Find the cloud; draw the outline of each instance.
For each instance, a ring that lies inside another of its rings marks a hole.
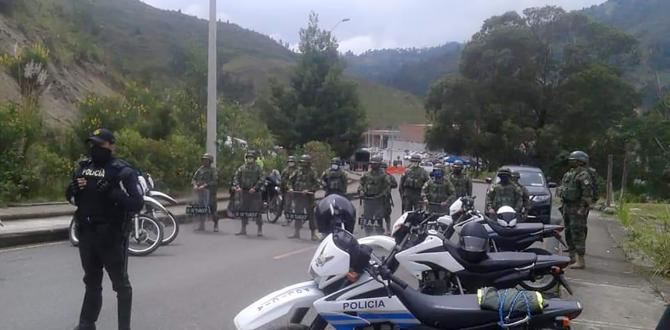
[[[360,35],[340,41],[339,44],[339,51],[344,52],[351,51],[356,54],[359,54],[366,51],[371,49],[390,48],[396,48],[400,46],[396,41],[388,39],[386,40],[380,40],[371,35]]]

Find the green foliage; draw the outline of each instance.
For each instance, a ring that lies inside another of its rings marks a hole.
[[[339,156],[348,157],[357,148],[366,125],[364,112],[360,104],[355,85],[342,79],[342,64],[337,51],[338,45],[329,32],[322,30],[318,27],[318,15],[311,13],[308,27],[301,30],[300,55],[299,63],[292,76],[289,89],[276,83],[272,84],[272,100],[264,110],[269,126],[282,145],[291,149],[311,141],[323,141],[331,145]]]
[[[336,155],[335,151],[327,143],[316,141],[310,141],[304,145],[298,150],[300,155],[305,154],[312,156],[312,163],[313,167],[317,172],[319,174],[329,167],[331,159]]]
[[[656,272],[665,276],[670,276],[670,205],[666,204],[626,204],[620,206],[618,212],[619,219],[629,232],[629,245],[641,251],[650,258],[654,263],[656,268]]]
[[[592,163],[603,174],[607,165],[599,153],[612,152],[606,132],[634,115],[633,109],[640,103],[637,93],[621,76],[621,70],[636,62],[637,55],[635,38],[595,22],[578,13],[568,13],[557,7],[527,8],[522,15],[512,12],[486,20],[481,29],[463,49],[460,66],[461,77],[449,76],[433,86],[426,100],[426,108],[434,125],[427,135],[429,145],[449,152],[468,153],[486,158],[493,168],[505,163],[540,164],[552,177],[560,177],[563,169],[561,154],[576,149],[581,149],[598,155]]]

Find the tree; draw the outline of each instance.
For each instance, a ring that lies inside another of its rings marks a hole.
[[[463,50],[458,78],[449,76],[433,86],[425,105],[434,125],[427,135],[430,146],[483,155],[495,166],[509,162],[533,164],[551,168],[563,151],[578,149],[601,150],[607,130],[634,116],[634,109],[639,103],[639,95],[622,77],[622,72],[637,62],[637,42],[633,37],[594,21],[579,13],[568,13],[558,7],[528,8],[520,15],[514,11],[487,19]],[[465,139],[458,134],[467,134]]]
[[[263,109],[269,126],[281,144],[291,149],[311,141],[320,141],[328,143],[342,157],[349,157],[360,144],[366,125],[365,113],[358,99],[356,84],[342,79],[343,64],[337,51],[338,44],[328,31],[321,30],[318,25],[318,15],[310,13],[308,26],[300,31],[300,52],[298,64],[292,75],[288,88],[273,80],[271,82],[271,99]]]

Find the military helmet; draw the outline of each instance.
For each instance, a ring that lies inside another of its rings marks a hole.
[[[459,168],[462,169],[464,166],[464,164],[462,160],[458,160],[454,161],[452,165],[454,169],[455,168]]]
[[[202,159],[206,159],[210,161],[211,162],[215,161],[214,160],[214,159],[213,155],[209,153],[205,153],[201,158]]]
[[[433,165],[433,169],[438,169],[444,171],[446,170],[446,168],[444,164],[440,163]]]
[[[497,176],[502,176],[506,175],[507,176],[511,176],[512,174],[510,169],[508,168],[502,168],[497,172]]]
[[[388,166],[389,165],[385,162],[383,162],[382,161],[381,166],[382,169],[386,169]]]
[[[296,160],[295,156],[289,156],[287,160],[287,162],[295,162]]]
[[[588,164],[589,160],[589,155],[582,151],[574,151],[572,152],[571,152],[568,159],[570,160],[574,160],[579,161],[585,164]]]
[[[340,158],[339,157],[335,157],[331,159],[331,164],[338,164],[338,166],[341,162]]]
[[[416,154],[415,154],[411,156],[410,161],[413,162],[420,162],[421,160],[421,159],[420,155]]]
[[[518,171],[515,171],[511,172],[511,174],[512,178],[519,179],[520,177],[520,173]]]
[[[256,151],[254,150],[248,150],[245,155],[245,158],[257,158],[258,156]]]
[[[382,158],[378,156],[375,156],[370,159],[370,164],[381,164],[383,160],[382,159]]]
[[[300,157],[300,161],[299,162],[303,164],[307,164],[311,163],[312,159],[310,155],[304,154]]]

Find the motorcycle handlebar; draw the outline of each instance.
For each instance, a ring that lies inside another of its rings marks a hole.
[[[406,289],[409,285],[405,282],[397,277],[393,274],[391,272],[388,268],[384,267],[380,267],[380,274],[383,279],[388,280],[395,283],[401,287],[402,289]]]

